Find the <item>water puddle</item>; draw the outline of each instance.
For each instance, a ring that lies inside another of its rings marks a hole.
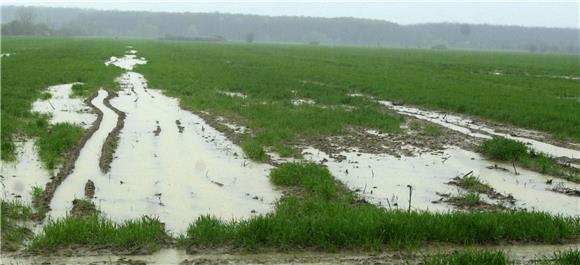
[[[46,93],[48,93],[52,96],[48,99],[35,101],[32,106],[32,112],[36,112],[50,115],[49,123],[53,124],[65,122],[71,123],[86,128],[90,127],[96,119],[96,115],[91,112],[91,108],[85,104],[85,102],[79,98],[71,98],[73,84],[63,84],[49,87]]]
[[[102,146],[108,134],[116,125],[117,115],[110,109],[105,106],[103,102],[109,93],[104,90],[99,90],[97,96],[91,101],[94,106],[103,112],[103,118],[98,129],[86,143],[80,153],[75,163],[75,167],[73,171],[60,185],[56,190],[51,202],[50,206],[52,210],[48,215],[52,218],[56,218],[65,217],[72,208],[72,201],[75,199],[84,199],[84,188],[86,183],[89,179],[93,181],[103,177],[100,172],[98,163],[100,156]]]
[[[411,157],[404,157],[398,158],[386,154],[380,155],[355,152],[344,152],[339,155],[345,158],[339,161],[330,157],[323,152],[312,148],[304,149],[305,158],[314,161],[325,164],[334,176],[370,202],[385,208],[397,209],[408,209],[409,203],[409,184],[412,188],[411,208],[416,209],[434,211],[446,211],[454,208],[450,205],[442,202],[432,203],[442,198],[438,194],[446,193],[455,195],[463,192],[458,187],[446,184],[455,177],[462,176],[471,171],[483,181],[487,183],[498,192],[506,195],[511,194],[517,201],[512,207],[573,216],[580,214],[580,200],[576,197],[549,191],[555,185],[563,185],[570,188],[580,189],[579,184],[557,179],[552,180],[552,184],[545,183],[551,178],[535,172],[518,168],[519,175],[513,174],[511,164],[497,164],[506,170],[487,168],[495,164],[484,160],[479,154],[454,147],[450,147],[444,151],[432,153],[426,153]]]
[[[388,101],[380,101],[380,103],[396,111],[401,114],[411,116],[434,123],[469,136],[486,139],[490,139],[494,136],[499,136],[523,142],[531,148],[539,152],[545,153],[557,158],[560,157],[564,157],[576,160],[580,158],[580,151],[566,148],[550,144],[520,136],[515,136],[510,134],[499,132],[488,126],[480,122],[474,122],[473,120],[461,117],[456,115],[423,110],[417,108],[393,104]],[[530,133],[523,130],[517,133],[525,134],[523,135]]]
[[[281,195],[272,188],[267,176],[272,166],[251,162],[243,157],[243,150],[228,140],[224,135],[208,125],[200,117],[180,108],[178,100],[164,95],[161,91],[148,89],[143,75],[129,71],[120,78],[123,90],[118,97],[111,100],[112,105],[127,114],[124,127],[121,131],[119,144],[108,175],[95,181],[97,205],[115,220],[135,218],[144,215],[157,216],[165,222],[169,230],[183,232],[189,224],[200,215],[209,214],[225,219],[242,218],[271,211],[273,202]]]
[[[2,199],[12,200],[13,199],[19,199],[26,203],[31,203],[31,194],[33,187],[39,187],[43,188],[50,178],[48,171],[44,168],[37,154],[36,147],[34,143],[34,139],[29,139],[25,141],[17,143],[17,160],[10,162],[2,161],[0,181],[2,185]]]
[[[86,144],[77,160],[75,170],[59,187],[51,203],[51,218],[64,217],[72,208],[72,201],[76,198],[85,198],[85,183],[91,180],[95,185],[94,201],[98,209],[116,222],[146,216],[159,217],[169,231],[184,232],[189,224],[199,216],[208,214],[228,220],[246,218],[256,214],[263,214],[272,210],[274,201],[280,197],[280,193],[274,190],[267,177],[272,166],[252,162],[245,158],[241,149],[230,141],[224,135],[208,125],[200,117],[180,108],[178,100],[164,95],[161,91],[148,89],[144,77],[139,73],[128,71],[118,79],[122,89],[117,97],[110,100],[110,104],[126,114],[117,147],[109,173],[102,174],[98,165],[101,148],[108,134],[117,124],[117,115],[102,103],[108,92],[101,90],[92,103],[103,112],[104,116],[100,127]],[[128,70],[139,64],[147,63],[133,54],[106,62]]]

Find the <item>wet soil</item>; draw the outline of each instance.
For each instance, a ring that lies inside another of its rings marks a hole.
[[[187,254],[184,250],[172,249],[163,249],[152,254],[143,255],[126,253],[124,254],[103,249],[94,248],[90,249],[76,248],[66,251],[60,251],[43,256],[12,255],[4,257],[7,264],[104,264],[197,264],[205,264],[209,265],[226,264],[307,264],[315,265],[330,264],[379,264],[383,265],[408,264],[421,264],[425,259],[434,255],[449,254],[455,252],[473,250],[503,251],[516,264],[535,264],[539,260],[552,257],[554,252],[579,248],[577,244],[545,245],[507,245],[496,246],[474,246],[470,247],[439,245],[433,245],[405,251],[386,250],[381,252],[349,251],[343,251],[335,253],[323,253],[312,251],[302,251],[278,252],[266,251],[259,253],[249,253],[231,252],[218,248],[203,250],[195,254]],[[142,250],[135,250],[136,254]]]
[[[95,191],[95,186],[93,181],[90,180],[89,179],[85,185],[84,191],[85,195],[85,198],[90,199],[91,199],[94,197]]]
[[[87,142],[92,136],[99,128],[103,117],[103,112],[91,102],[98,97],[98,93],[96,93],[90,97],[86,99],[85,103],[92,108],[97,115],[97,119],[96,119],[91,127],[87,129],[77,145],[69,152],[65,161],[60,168],[59,172],[55,176],[51,177],[51,181],[46,184],[44,191],[43,206],[44,209],[51,210],[50,205],[56,191],[60,184],[73,172],[75,168],[75,164],[79,156],[81,151]]]
[[[107,173],[111,169],[110,165],[114,157],[115,151],[118,144],[119,139],[119,135],[124,126],[124,122],[126,118],[126,113],[123,112],[111,105],[110,100],[113,98],[118,96],[118,94],[114,92],[110,92],[103,102],[105,106],[114,111],[117,115],[117,121],[116,125],[110,133],[107,136],[101,150],[101,155],[99,161],[99,166],[102,173]]]

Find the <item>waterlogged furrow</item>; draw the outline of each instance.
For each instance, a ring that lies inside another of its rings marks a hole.
[[[341,153],[346,159],[339,161],[333,159],[321,151],[311,148],[305,150],[305,158],[314,161],[323,163],[328,167],[332,174],[353,190],[371,202],[386,208],[397,209],[409,209],[409,184],[412,188],[411,209],[435,211],[445,211],[453,209],[452,205],[442,202],[432,203],[441,199],[440,194],[450,194],[454,195],[467,192],[448,184],[453,178],[462,176],[471,171],[482,180],[487,183],[498,192],[507,195],[511,194],[516,200],[515,205],[505,204],[509,208],[524,208],[530,210],[541,211],[572,216],[580,215],[580,200],[576,197],[554,192],[549,190],[557,185],[562,185],[575,189],[580,189],[580,184],[554,179],[551,184],[546,183],[549,177],[524,169],[518,169],[519,175],[514,174],[509,164],[498,164],[501,169],[493,168],[494,164],[483,159],[479,154],[454,147],[450,147],[443,152],[430,154],[422,154],[412,157],[397,158],[386,154],[380,155],[353,152]]]
[[[557,158],[560,157],[564,157],[576,160],[580,159],[580,150],[576,150],[553,145],[539,141],[524,137],[510,135],[510,134],[498,132],[495,130],[483,124],[478,124],[469,119],[463,118],[456,115],[423,110],[407,106],[395,105],[388,101],[380,101],[380,103],[402,114],[411,116],[434,123],[458,132],[474,137],[486,139],[490,139],[494,136],[499,136],[523,142],[531,148],[539,152],[545,153]]]
[[[100,151],[107,135],[116,126],[117,117],[116,113],[104,105],[103,100],[107,97],[108,92],[104,90],[99,90],[97,96],[91,101],[94,106],[103,112],[103,117],[99,128],[86,143],[80,153],[75,163],[75,167],[73,171],[56,190],[53,198],[50,204],[51,211],[49,216],[52,218],[57,218],[66,216],[72,208],[72,201],[75,199],[81,199],[85,197],[84,188],[88,180],[94,180],[105,177],[100,172],[98,164],[101,152]]]
[[[145,78],[140,74],[129,71],[119,78],[122,88],[118,96],[110,101],[112,106],[126,113],[125,124],[120,133],[118,145],[109,173],[102,177],[92,179],[96,186],[95,203],[100,210],[115,221],[120,221],[139,217],[145,215],[159,217],[170,231],[183,232],[191,221],[202,215],[213,215],[227,220],[243,218],[270,211],[273,207],[273,202],[281,195],[274,191],[267,176],[272,166],[252,162],[244,158],[242,150],[231,142],[222,134],[205,123],[200,117],[180,108],[178,100],[166,96],[158,90],[147,89]],[[116,58],[109,63],[128,70],[145,61],[134,56],[135,51],[122,58]]]

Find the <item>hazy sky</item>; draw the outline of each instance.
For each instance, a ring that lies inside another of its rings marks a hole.
[[[259,1],[254,0],[208,1],[183,0],[163,1],[144,0],[138,1],[84,0],[73,1],[69,0],[34,1],[20,0],[2,0],[2,5],[23,5],[90,8],[95,9],[104,9],[177,12],[215,12],[253,14],[278,16],[282,15],[328,17],[354,17],[386,20],[402,24],[408,24],[432,22],[453,22],[554,27],[580,28],[579,15],[580,0],[558,1],[514,1],[488,0],[472,1],[468,0],[460,1],[434,1],[430,0],[414,1],[390,1],[386,0],[362,1],[288,1],[279,0]]]

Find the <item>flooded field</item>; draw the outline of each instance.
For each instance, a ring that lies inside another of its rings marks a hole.
[[[214,85],[198,72],[182,76],[190,82],[166,89],[167,80],[184,81],[173,76],[166,78],[151,73],[153,67],[168,68],[143,42],[144,49],[123,44],[125,51],[98,57],[100,66],[122,72],[113,82],[119,89],[105,86],[91,87],[87,81],[47,86],[30,105],[31,118],[26,121],[30,134],[15,134],[14,160],[2,162],[1,174],[3,207],[20,226],[31,231],[9,255],[3,255],[2,264],[74,264],[79,263],[106,264],[423,264],[426,257],[466,250],[502,251],[517,264],[532,264],[559,251],[577,250],[580,212],[580,183],[577,179],[580,165],[580,146],[571,138],[557,137],[545,131],[527,129],[482,118],[394,103],[364,90],[332,83],[293,78],[288,91],[267,90],[272,85],[263,80],[264,87]],[[64,126],[81,135],[54,166],[46,161],[46,149],[60,151],[60,146],[43,147],[42,142],[57,126]],[[504,159],[492,159],[481,151],[481,144],[490,139],[512,139],[518,155],[537,160],[524,164],[514,155]],[[224,55],[218,61],[226,74],[239,62]],[[492,76],[504,76],[503,72],[495,71]]]
[[[271,166],[250,161],[244,157],[242,150],[223,135],[208,125],[199,117],[180,108],[178,100],[167,97],[161,91],[147,88],[146,80],[138,73],[129,71],[117,79],[123,89],[111,99],[109,104],[125,114],[124,125],[120,132],[116,151],[108,172],[102,172],[97,163],[102,155],[101,150],[107,136],[118,122],[118,115],[102,102],[107,95],[107,91],[101,91],[92,103],[104,113],[100,127],[86,144],[77,160],[74,172],[59,186],[51,203],[50,218],[62,218],[71,212],[73,199],[85,198],[85,184],[90,181],[94,184],[94,196],[90,197],[104,214],[116,221],[122,221],[143,216],[159,217],[170,232],[183,233],[190,221],[202,215],[209,214],[228,220],[248,217],[257,214],[264,214],[271,210],[274,202],[280,195],[269,183],[267,176]],[[126,57],[112,59],[106,63],[128,70],[139,64],[145,64],[146,60],[136,58],[134,49]]]

